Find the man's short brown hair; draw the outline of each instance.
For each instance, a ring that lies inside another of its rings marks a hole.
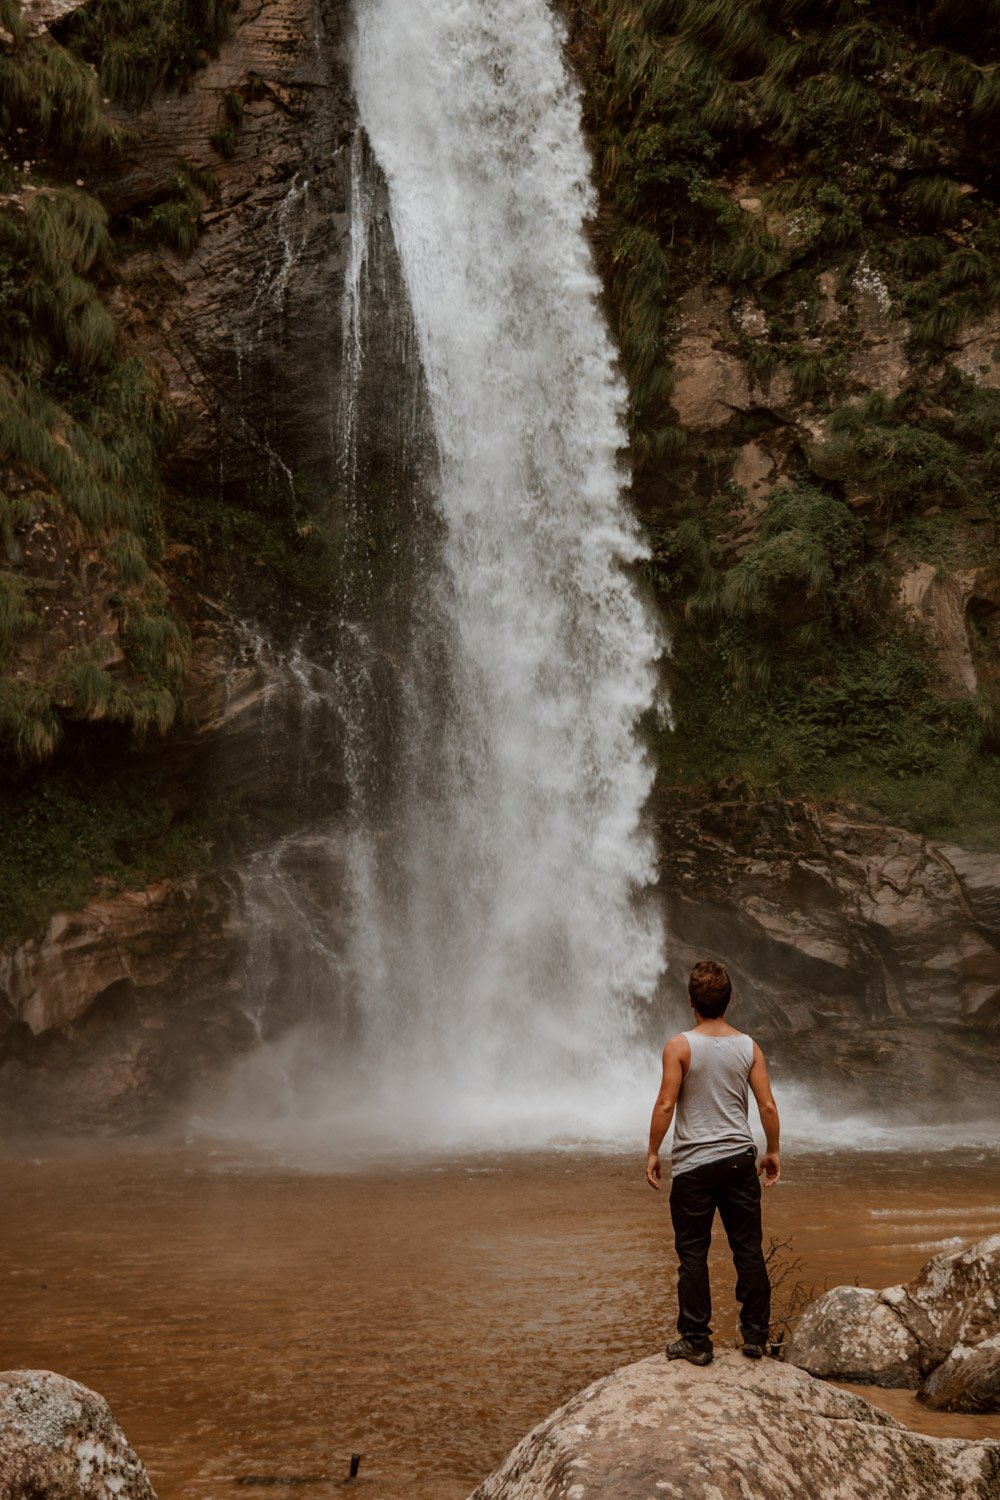
[[[732,989],[731,983],[726,967],[717,961],[707,960],[696,964],[692,970],[689,979],[689,995],[699,1015],[706,1019],[717,1019],[723,1015],[730,1000]]]

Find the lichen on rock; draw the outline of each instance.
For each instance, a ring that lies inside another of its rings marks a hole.
[[[826,1385],[795,1368],[768,1360],[753,1365],[735,1353],[722,1353],[704,1370],[656,1356],[625,1367],[581,1392],[527,1435],[496,1471],[478,1486],[470,1500],[638,1500],[645,1496],[679,1500],[788,1500],[792,1496],[835,1496],[840,1500],[869,1500],[886,1495],[911,1500],[995,1500],[1000,1482],[1000,1444],[931,1438],[914,1433],[858,1397]]]
[[[910,1282],[877,1292],[857,1287],[837,1287],[825,1293],[807,1308],[786,1347],[787,1361],[815,1375],[882,1385],[918,1389],[919,1398],[932,1407],[961,1411],[1000,1411],[1000,1234],[956,1252],[933,1256]]]
[[[49,1371],[13,1371],[0,1374],[0,1500],[18,1500],[44,1496],[46,1500],[157,1500],[144,1467],[115,1420],[104,1398],[79,1383]]]

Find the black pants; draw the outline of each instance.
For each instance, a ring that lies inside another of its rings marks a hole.
[[[766,1345],[768,1338],[771,1290],[762,1250],[761,1191],[752,1146],[745,1151],[685,1172],[673,1178],[670,1193],[670,1208],[678,1259],[678,1332],[696,1346],[709,1346],[711,1339],[711,1294],[707,1260],[715,1214],[718,1209],[731,1249],[737,1273],[736,1295],[741,1307],[741,1325],[744,1341]]]

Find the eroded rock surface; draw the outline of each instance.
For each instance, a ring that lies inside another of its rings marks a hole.
[[[1000,1411],[1000,1333],[973,1347],[958,1344],[926,1380],[919,1393],[920,1400],[932,1408],[971,1413]]]
[[[254,1026],[240,1004],[240,978],[245,949],[245,931],[236,872],[220,872],[118,893],[90,902],[81,912],[56,914],[41,938],[24,943],[0,958],[0,1118],[5,1124],[62,1130],[136,1126],[154,1121],[198,1079],[210,1076],[254,1040]]]
[[[638,1500],[645,1496],[678,1500],[786,1500],[794,1496],[836,1496],[838,1500],[878,1500],[906,1496],[906,1500],[995,1500],[1000,1484],[1000,1444],[938,1439],[917,1435],[857,1397],[825,1385],[797,1369],[768,1360],[756,1364],[726,1352],[705,1370],[657,1356],[623,1368],[579,1393],[520,1442],[501,1467],[475,1490],[472,1500]]]
[[[786,1357],[794,1364],[819,1377],[831,1377],[890,1387],[914,1388],[920,1383],[918,1342],[893,1309],[876,1290],[851,1286],[834,1288],[812,1304],[803,1317],[789,1345]]]
[[[904,1106],[912,1119],[914,1095],[959,1104],[966,1119],[993,1115],[1000,1041],[1000,857],[956,848],[849,813],[791,801],[742,800],[737,789],[710,797],[687,788],[668,788],[660,791],[661,890],[666,898],[669,948],[674,975],[707,953],[724,954],[732,975],[742,1024],[756,1034],[784,1077],[825,1078],[837,1089],[838,1108],[866,1109],[877,1096],[883,1107]]]
[[[157,1500],[144,1467],[115,1420],[102,1396],[63,1376],[46,1371],[13,1371],[0,1373],[0,1500],[131,1500]]]
[[[94,184],[115,215],[136,214],[174,189],[181,170],[212,171],[218,182],[217,194],[205,196],[204,231],[188,257],[154,245],[130,256],[114,310],[166,372],[178,421],[173,459],[199,481],[239,483],[275,480],[328,463],[330,415],[336,408],[350,144],[354,115],[344,53],[349,14],[345,0],[249,0],[235,12],[232,36],[209,63],[194,74],[186,91],[160,89],[143,111],[120,111],[126,134],[122,152]],[[231,94],[241,101],[242,121],[228,159],[212,148],[211,136],[226,124],[225,101]]]
[[[935,1407],[966,1411],[1000,1410],[1000,1236],[993,1236],[958,1252],[932,1257],[909,1283],[877,1291],[854,1287],[836,1287],[810,1304],[786,1347],[786,1360],[814,1375],[919,1390],[920,1399]]]

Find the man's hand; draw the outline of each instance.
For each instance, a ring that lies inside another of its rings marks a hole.
[[[778,1151],[766,1153],[762,1159],[757,1172],[763,1179],[763,1184],[766,1189],[775,1185],[781,1177],[780,1158]]]
[[[650,1186],[656,1190],[660,1190],[661,1166],[658,1152],[651,1151],[648,1155],[646,1169],[646,1179]]]

